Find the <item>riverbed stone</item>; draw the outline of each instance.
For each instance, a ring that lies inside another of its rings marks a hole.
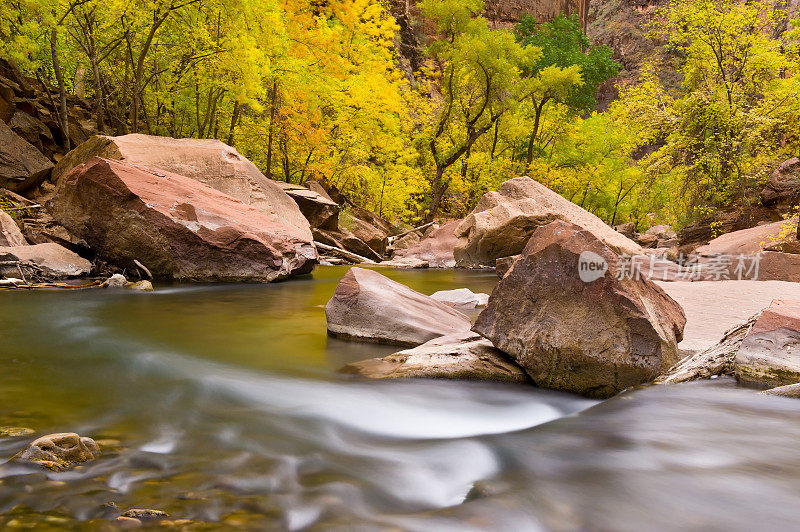
[[[486,306],[490,295],[483,293],[475,293],[467,288],[458,288],[460,289],[438,291],[430,295],[432,298],[456,308],[469,309],[473,309]]]
[[[800,300],[775,299],[762,313],[744,340],[736,355],[734,369],[737,380],[744,383],[766,386],[781,386],[800,382]]]
[[[92,263],[75,253],[55,243],[45,243],[41,244],[10,247],[0,247],[0,275],[7,276],[19,276],[20,272],[15,263],[19,264],[25,274],[37,278],[44,278],[44,280],[54,280],[78,277],[89,274],[92,268]]]
[[[116,273],[104,281],[101,286],[105,288],[120,288],[124,287],[128,282],[126,278],[122,274]]]
[[[468,331],[470,327],[470,320],[466,315],[428,296],[415,291],[372,270],[352,267],[338,285],[333,296],[326,305],[327,330],[331,336],[352,340],[414,347],[435,338],[449,334]]]
[[[759,393],[765,395],[769,395],[790,398],[800,398],[800,383],[785,385],[765,390]]]
[[[73,233],[82,238],[103,258],[121,268],[137,270],[136,261],[144,265],[155,277],[188,281],[253,282],[268,282],[310,272],[316,262],[316,249],[302,230],[275,222],[263,212],[198,181],[162,170],[156,170],[108,159],[95,158],[76,167],[62,179],[54,197],[48,206],[55,219]]]
[[[262,212],[274,223],[295,228],[306,241],[312,241],[311,228],[296,202],[286,194],[276,182],[265,177],[257,167],[234,148],[214,139],[180,139],[140,134],[130,134],[116,137],[100,135],[93,136],[63,157],[53,170],[53,181],[59,185],[66,174],[79,165],[87,163],[94,157],[119,160],[130,164],[155,169],[159,173],[174,173],[202,183]]]
[[[609,397],[628,387],[648,382],[679,360],[677,343],[682,339],[685,317],[682,308],[653,282],[643,278],[619,276],[617,270],[620,260],[617,254],[593,233],[574,224],[558,220],[537,229],[513,267],[500,281],[491,296],[487,307],[479,316],[472,330],[491,340],[496,347],[512,356],[540,387],[570,391],[593,397]]]
[[[521,253],[537,227],[546,225],[556,220],[562,220],[576,225],[593,234],[616,253],[632,255],[642,252],[640,246],[606,224],[602,220],[527,176],[507,180],[498,190],[485,193],[475,208],[454,231],[458,241],[454,250],[454,256],[458,266],[494,266],[496,259]]]
[[[342,369],[343,372],[375,379],[416,378],[438,378],[472,380],[482,380],[527,383],[531,381],[524,370],[507,355],[493,346],[491,342],[477,334],[468,331],[435,338],[417,347],[395,353],[386,357],[370,359],[349,364]]]
[[[75,433],[57,433],[40,437],[32,442],[28,447],[13,457],[11,460],[22,463],[32,463],[54,471],[63,471],[77,464],[83,463],[97,458],[100,454],[99,446],[91,438],[82,437]]]

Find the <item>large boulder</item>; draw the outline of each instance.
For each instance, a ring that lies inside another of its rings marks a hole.
[[[654,283],[641,277],[618,275],[619,257],[612,249],[591,232],[574,224],[559,220],[537,229],[519,258],[494,289],[487,307],[479,316],[472,330],[491,340],[496,347],[512,356],[540,387],[571,391],[594,397],[608,397],[628,387],[649,381],[678,361],[678,344],[686,321],[681,307]]]
[[[92,438],[82,437],[75,433],[59,433],[43,436],[35,440],[27,447],[12,458],[15,462],[35,464],[54,471],[64,471],[75,465],[95,459],[100,455],[100,448]]]
[[[781,386],[800,382],[800,300],[784,300],[776,299],[761,314],[745,338],[735,357],[734,370],[736,377],[740,382],[768,386]]]
[[[275,181],[297,204],[303,214],[313,228],[332,230],[338,230],[339,205],[334,202],[329,198],[317,192],[302,186],[283,182]]]
[[[461,224],[462,220],[454,220],[443,225],[433,231],[424,238],[418,243],[406,249],[395,251],[394,258],[413,258],[427,261],[432,268],[450,268],[455,267],[456,263],[454,255],[454,250],[458,240],[455,235],[456,228]]]
[[[417,347],[399,352],[382,358],[370,359],[349,364],[342,369],[343,372],[375,379],[410,378],[437,378],[515,382],[531,382],[527,375],[508,355],[497,349],[486,339],[474,333],[467,331],[433,339]]]
[[[215,139],[179,139],[139,134],[130,134],[114,137],[98,135],[92,137],[62,158],[53,171],[53,180],[58,184],[71,169],[96,157],[120,160],[131,164],[164,170],[201,182],[266,214],[272,222],[296,228],[305,240],[312,241],[309,223],[301,212],[295,201],[288,196],[277,183],[265,177],[255,165],[231,147]]]
[[[352,340],[406,346],[416,346],[435,338],[449,334],[468,331],[471,323],[467,316],[451,307],[413,290],[374,271],[353,267],[347,273],[337,287],[333,296],[326,304],[327,330],[332,336]]]
[[[0,246],[8,247],[11,246],[21,246],[26,244],[25,239],[19,227],[13,218],[8,214],[2,210],[0,210]]]
[[[783,245],[797,242],[796,236],[797,218],[789,220],[769,223],[724,234],[712,240],[706,245],[697,248],[694,252],[703,256],[726,255],[734,256],[757,253],[766,250],[782,249]]]
[[[32,145],[12,131],[4,121],[0,120],[0,188],[5,188],[15,192],[23,192],[37,186],[49,176],[53,168],[53,164],[40,152]]]
[[[92,264],[75,253],[55,243],[44,243],[33,245],[26,245],[11,247],[0,247],[0,275],[8,277],[19,277],[20,268],[26,276],[34,279],[47,280],[54,280],[78,277],[89,274],[92,268]]]
[[[82,238],[101,256],[120,267],[135,268],[137,260],[158,277],[192,281],[271,281],[309,272],[316,261],[316,252],[305,232],[293,226],[278,223],[265,213],[190,178],[158,169],[150,169],[108,159],[92,158],[63,177],[53,199],[48,206],[55,219],[72,233]]]
[[[496,259],[520,253],[537,227],[545,225],[556,220],[562,220],[576,225],[592,233],[616,253],[632,255],[642,252],[640,246],[604,223],[601,219],[569,201],[529,177],[525,176],[512,179],[503,183],[498,192],[488,192],[481,199],[475,208],[454,231],[458,240],[454,252],[456,262],[461,266],[484,265],[494,265]]]

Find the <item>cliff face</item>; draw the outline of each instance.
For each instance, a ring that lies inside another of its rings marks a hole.
[[[409,78],[413,77],[413,72],[419,69],[423,61],[422,48],[435,31],[433,26],[425,20],[417,4],[419,0],[389,0],[388,5],[389,11],[396,20],[400,28],[395,40],[395,46],[398,52],[400,65]],[[571,14],[577,13],[586,28],[589,14],[589,0],[486,0],[483,14],[494,28],[509,28],[525,14],[530,13],[540,21],[551,20],[561,13]]]
[[[561,13],[571,14],[576,12],[582,21],[586,24],[589,7],[589,0],[488,0],[485,5],[484,14],[488,20],[497,26],[511,25],[517,22],[523,14],[529,13],[540,21],[551,20]]]

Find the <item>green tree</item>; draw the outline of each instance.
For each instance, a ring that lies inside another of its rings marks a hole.
[[[446,172],[463,157],[469,157],[471,149],[480,138],[493,127],[503,114],[516,104],[519,98],[521,69],[530,67],[542,53],[537,47],[522,48],[509,32],[491,30],[485,18],[479,15],[483,8],[483,0],[424,0],[421,5],[424,13],[437,24],[438,38],[429,46],[429,54],[440,67],[439,89],[441,94],[434,107],[430,127],[424,134],[424,143],[429,151],[434,168],[431,183],[431,197],[427,217],[428,222],[434,218],[450,185]]]
[[[562,104],[577,114],[590,112],[596,105],[595,95],[600,84],[615,76],[620,66],[612,60],[612,50],[605,46],[592,46],[589,39],[583,31],[577,15],[560,15],[551,21],[540,24],[532,15],[523,16],[513,30],[517,39],[524,47],[532,46],[541,50],[541,58],[523,74],[531,80],[529,98],[534,122],[529,136],[526,155],[526,168],[530,167],[533,158],[536,141],[540,134],[541,119],[546,106],[550,103]]]

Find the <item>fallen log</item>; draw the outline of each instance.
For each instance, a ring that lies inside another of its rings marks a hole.
[[[359,263],[376,264],[376,262],[368,258],[356,254],[341,248],[314,241],[314,245],[318,248],[331,253],[337,254],[352,261]]]
[[[397,235],[391,236],[388,237],[388,243],[390,244],[399,239],[411,233],[423,230],[433,225],[436,222],[429,222],[418,227],[413,228],[403,232]]]

